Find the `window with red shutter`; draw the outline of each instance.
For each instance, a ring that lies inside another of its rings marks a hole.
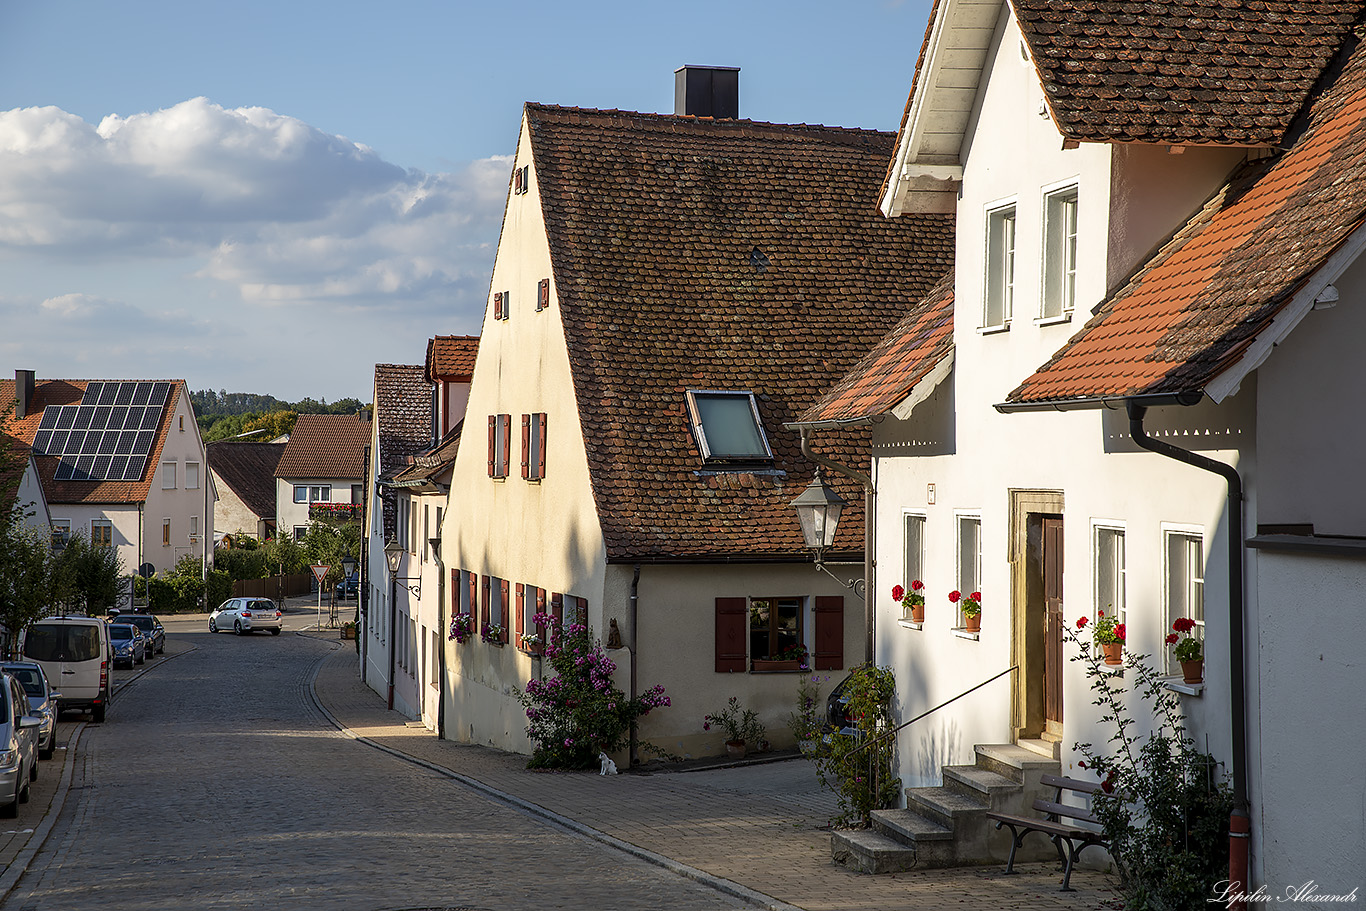
[[[841,670],[844,666],[843,655],[844,633],[844,599],[840,596],[816,596],[814,606],[814,645],[813,670]]]
[[[520,646],[520,637],[527,634],[526,624],[525,603],[525,585],[522,583],[516,583],[515,619],[513,629],[518,639],[518,643]]]
[[[547,441],[546,433],[547,421],[547,413],[539,413],[535,416],[538,424],[534,429],[536,440],[536,450],[535,477],[539,479],[544,479],[546,475],[546,463]]]
[[[504,312],[504,297],[503,292],[495,292],[494,297],[494,316],[495,320],[502,320]]]
[[[543,310],[549,308],[549,296],[550,280],[547,278],[539,281],[538,288],[537,311]]]
[[[531,427],[532,423],[532,414],[521,414],[521,475],[523,479],[531,479],[532,449]]]
[[[742,672],[746,671],[746,647],[748,608],[747,597],[733,598],[716,598],[715,603],[715,669],[716,673]]]
[[[451,614],[452,617],[460,613],[461,587],[460,582],[460,570],[453,568],[450,572]]]
[[[505,478],[509,475],[510,455],[510,449],[511,415],[499,415],[501,426],[501,435],[500,472],[499,476]]]
[[[492,588],[491,583],[493,578],[486,575],[483,579],[483,594],[481,616],[481,627],[486,626],[491,622],[492,610],[491,600]]]
[[[496,461],[497,419],[497,415],[490,415],[488,419],[488,477],[496,477]]]
[[[464,606],[465,612],[475,617],[479,614],[478,605],[478,574],[471,572],[467,572],[467,602]]]
[[[558,635],[563,629],[563,594],[558,592],[552,592],[550,600],[550,608],[551,624],[550,629],[554,635]]]
[[[502,617],[500,625],[502,628],[502,641],[505,643],[509,641],[509,632],[510,622],[507,616],[510,603],[509,591],[510,587],[508,580],[499,579],[500,597],[500,609]]]

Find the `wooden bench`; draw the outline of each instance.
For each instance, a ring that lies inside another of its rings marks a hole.
[[[1099,821],[1083,808],[1062,804],[1064,791],[1089,796],[1101,790],[1100,784],[1060,776],[1042,775],[1041,784],[1055,789],[1054,800],[1035,799],[1032,808],[1045,814],[1042,818],[1021,816],[992,812],[986,814],[988,818],[996,821],[996,828],[1010,827],[1013,841],[1005,873],[1011,874],[1016,853],[1025,836],[1033,832],[1041,832],[1052,840],[1064,866],[1061,891],[1071,891],[1070,878],[1076,859],[1085,848],[1092,846],[1109,847],[1100,831],[1064,823],[1064,819],[1100,827]]]

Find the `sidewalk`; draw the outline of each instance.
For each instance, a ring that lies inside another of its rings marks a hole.
[[[833,797],[819,787],[810,766],[802,760],[709,771],[634,773],[605,778],[592,773],[528,772],[523,756],[442,740],[385,707],[382,698],[359,681],[354,652],[341,648],[322,661],[313,685],[317,702],[340,727],[366,742],[413,759],[553,820],[563,820],[588,834],[735,894],[761,893],[759,904],[819,911],[911,911],[915,909],[1094,909],[1119,906],[1108,876],[1090,869],[1073,872],[1074,893],[1058,892],[1060,875],[1054,864],[1017,865],[1018,875],[1005,876],[1000,865],[873,876],[853,873],[829,861],[830,835],[823,828],[834,807]]]

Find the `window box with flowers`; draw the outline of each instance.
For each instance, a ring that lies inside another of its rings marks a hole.
[[[1184,684],[1203,684],[1203,667],[1204,659],[1201,641],[1192,635],[1197,623],[1191,618],[1182,617],[1174,621],[1172,625],[1173,632],[1166,637],[1166,643],[1174,647],[1173,651],[1176,659],[1181,664]]]
[[[893,599],[901,603],[903,610],[903,619],[919,624],[924,622],[925,610],[925,601],[923,593],[924,585],[922,581],[917,579],[911,582],[909,591],[898,584],[893,587],[892,592]]]
[[[964,597],[959,591],[955,590],[948,594],[949,601],[958,604],[963,618],[963,628],[966,632],[975,633],[980,632],[981,598],[980,592],[973,592]]]
[[[754,658],[751,662],[751,671],[756,672],[795,672],[809,670],[808,650],[804,645],[798,644],[789,647],[766,659]]]
[[[506,641],[505,634],[505,630],[501,625],[494,623],[485,623],[481,630],[481,638],[487,643],[501,647]]]
[[[458,614],[452,617],[447,639],[463,644],[473,637],[475,626],[473,617],[469,614]]]
[[[1111,667],[1123,666],[1123,652],[1127,634],[1126,624],[1117,622],[1117,617],[1107,616],[1103,610],[1098,610],[1098,617],[1093,633],[1093,642],[1099,646],[1104,657],[1104,664]],[[1086,626],[1089,619],[1083,616],[1077,620],[1076,626],[1079,631]]]
[[[534,656],[538,656],[542,655],[544,642],[540,635],[536,634],[527,634],[519,636],[518,641],[519,648],[528,654]]]

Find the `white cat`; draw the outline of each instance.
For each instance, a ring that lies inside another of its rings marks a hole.
[[[598,757],[600,761],[600,775],[614,775],[618,774],[617,766],[613,760],[604,752],[600,752]]]

